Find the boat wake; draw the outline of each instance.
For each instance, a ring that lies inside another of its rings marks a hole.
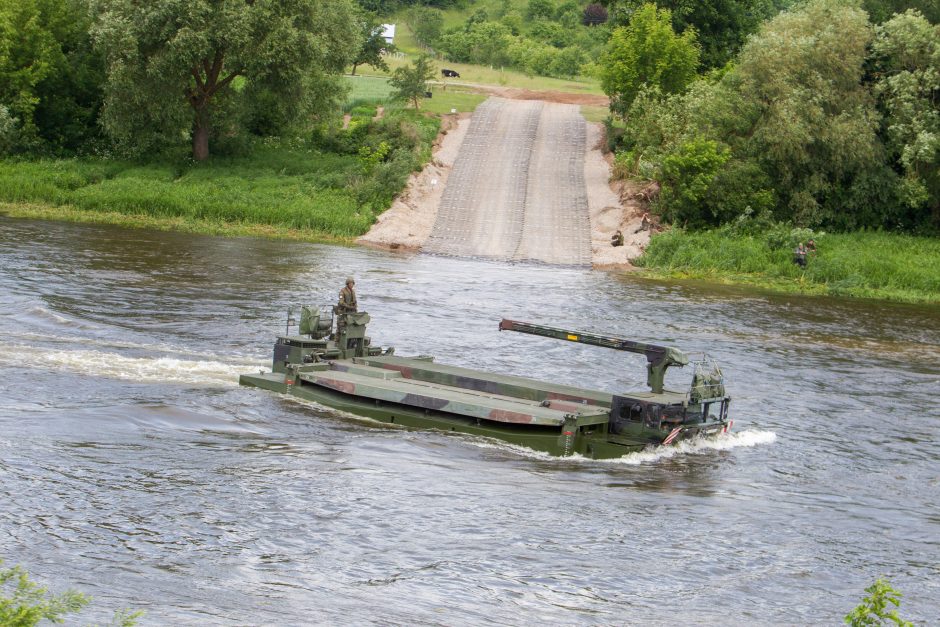
[[[110,352],[91,350],[52,350],[20,345],[0,345],[0,365],[69,373],[105,378],[146,382],[165,382],[211,386],[238,386],[238,376],[247,371],[257,370],[264,363],[254,362],[227,363],[214,360],[195,360],[170,357],[130,357]]]
[[[114,340],[97,337],[70,336],[29,332],[4,333],[4,337],[20,343],[31,342],[41,343],[46,345],[57,344],[68,346],[84,345],[96,348],[115,349],[123,349],[171,354],[177,356],[213,358],[217,356],[217,353],[206,351],[199,351],[177,347],[167,344],[146,343],[134,342],[123,340]],[[245,360],[245,363],[252,363],[250,369],[255,367],[254,362],[250,362],[253,356],[241,354],[228,354],[229,356]],[[51,349],[45,348],[37,350],[47,351]],[[269,357],[264,359],[269,362]]]
[[[745,448],[774,443],[777,438],[776,432],[756,430],[746,430],[695,440],[683,441],[671,446],[660,446],[652,449],[629,454],[619,458],[604,460],[586,460],[607,463],[626,465],[639,465],[653,463],[678,456],[700,454],[712,451],[720,451],[738,448]]]
[[[654,463],[681,456],[703,454],[713,451],[721,451],[739,448],[745,448],[774,443],[777,439],[776,432],[757,430],[747,430],[682,442],[668,446],[658,446],[650,449],[628,454],[618,458],[596,460],[578,455],[562,458],[520,446],[502,443],[491,439],[473,438],[468,439],[474,446],[511,452],[524,457],[545,461],[572,462],[592,464],[606,464],[635,466]]]

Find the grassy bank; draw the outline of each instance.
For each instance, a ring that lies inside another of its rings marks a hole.
[[[777,226],[759,234],[738,234],[731,228],[702,232],[690,232],[674,229],[654,236],[645,254],[637,262],[645,274],[658,277],[707,279],[720,282],[749,284],[786,292],[871,298],[917,303],[940,303],[940,239],[878,232],[862,232],[843,234],[813,234],[799,229]],[[809,236],[815,236],[818,252],[810,257],[805,270],[793,263],[793,249],[798,241],[806,241]]]
[[[329,129],[307,139],[257,141],[239,155],[214,157],[202,164],[183,159],[147,163],[97,158],[0,161],[0,202],[7,215],[103,222],[214,233],[254,234],[335,241],[349,240],[364,233],[403,187],[409,174],[429,160],[431,144],[438,133],[439,120],[403,110],[384,120],[373,123],[374,107],[357,107],[349,130]]]
[[[429,99],[422,99],[421,110],[425,112],[441,114],[472,112],[488,95],[470,88],[456,85],[431,84],[430,89],[433,96]],[[347,109],[363,104],[380,104],[384,106],[401,106],[389,104],[393,90],[385,76],[361,75],[343,77],[350,90],[348,98]]]

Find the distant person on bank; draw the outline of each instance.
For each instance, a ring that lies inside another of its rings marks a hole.
[[[805,268],[807,263],[807,250],[804,243],[800,242],[797,247],[794,251],[794,256],[793,260],[795,264],[796,264],[802,268]]]
[[[621,231],[617,230],[611,238],[611,245],[615,247],[624,246],[624,237]]]

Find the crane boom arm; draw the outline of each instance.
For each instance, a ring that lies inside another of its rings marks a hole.
[[[507,330],[547,337],[646,355],[648,372],[648,384],[654,393],[662,393],[666,369],[671,366],[683,366],[689,363],[687,356],[678,349],[633,341],[628,339],[591,333],[585,333],[529,323],[503,319],[498,326],[500,330]]]

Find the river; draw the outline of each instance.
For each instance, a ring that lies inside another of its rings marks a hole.
[[[146,610],[142,625],[185,624],[837,624],[881,574],[905,594],[900,614],[918,623],[940,622],[940,311],[934,307],[768,294],[748,289],[653,281],[583,269],[469,260],[282,241],[224,238],[0,218],[0,556],[56,590],[72,587],[95,597],[80,622],[106,621],[117,607]],[[370,311],[372,340],[401,354],[433,353],[439,361],[613,390],[643,387],[643,357],[496,330],[501,316],[657,341],[707,353],[721,362],[733,400],[734,433],[718,440],[605,461],[558,459],[468,436],[390,428],[236,383],[239,374],[269,366],[271,345],[291,303],[332,303],[347,274],[355,275],[361,308]]]

